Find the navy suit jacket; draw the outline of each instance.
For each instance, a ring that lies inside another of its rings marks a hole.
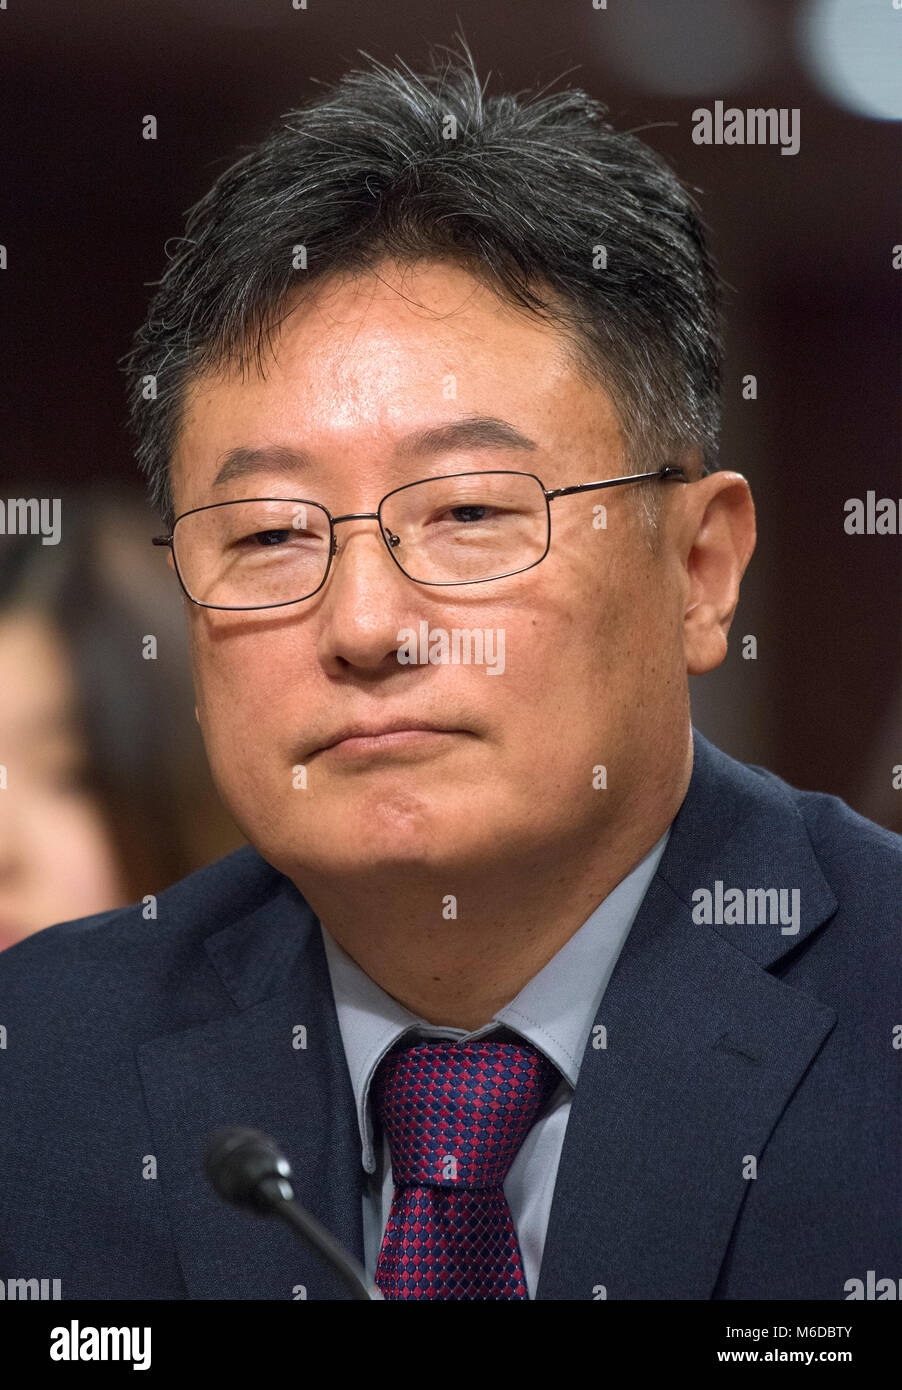
[[[847,1280],[899,1278],[899,1124],[892,1026],[901,1020],[890,978],[897,958],[902,839],[861,818],[837,798],[795,790],[769,772],[733,761],[695,731],[694,774],[662,859],[597,1012],[608,1046],[587,1043],[559,1166],[537,1294],[543,1300],[639,1299],[845,1299]],[[272,1134],[293,1164],[298,1197],[362,1263],[362,1164],[352,1093],[317,922],[298,890],[251,848],[242,848],[160,894],[157,920],[144,920],[140,904],[46,929],[0,954],[0,1226],[0,1278],[60,1278],[63,1299],[273,1299],[349,1297],[337,1274],[279,1223],[240,1212],[219,1201],[201,1172],[205,1140],[216,1127],[243,1124]],[[693,894],[729,887],[799,889],[800,925],[697,923]]]

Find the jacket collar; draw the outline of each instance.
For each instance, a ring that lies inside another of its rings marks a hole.
[[[345,1299],[349,1294],[322,1257],[304,1247],[282,1223],[226,1206],[203,1176],[203,1156],[208,1137],[216,1128],[239,1125],[261,1130],[275,1138],[291,1164],[296,1196],[362,1264],[362,1172],[354,1105],[319,929],[313,914],[292,884],[280,875],[274,896],[206,940],[207,955],[236,1004],[237,1012],[184,1031],[148,1040],[137,1051],[172,1234],[189,1297],[197,1299]]]
[[[819,928],[838,905],[816,862],[803,822],[784,783],[732,761],[695,731],[692,779],[657,874],[628,937],[595,1020],[606,1029],[606,1047],[595,1050],[590,1036],[567,1127],[537,1289],[537,1299],[711,1299],[732,1231],[752,1180],[750,1158],[761,1164],[769,1136],[796,1085],[837,1020],[833,1010],[765,971]],[[774,924],[700,924],[693,920],[694,893],[719,881],[727,888],[798,888],[800,929],[790,937]]]

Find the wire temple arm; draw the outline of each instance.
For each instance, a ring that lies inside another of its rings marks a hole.
[[[685,471],[681,466],[669,465],[657,471],[638,474],[625,477],[571,486],[545,491],[546,499],[551,500],[560,496],[568,495],[590,490],[595,490],[652,479],[659,479],[663,481],[674,480],[685,482],[689,481]]]

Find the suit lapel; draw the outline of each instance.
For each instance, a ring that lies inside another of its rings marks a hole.
[[[749,1158],[765,1165],[767,1140],[790,1096],[837,1019],[832,1009],[786,985],[765,969],[823,923],[836,907],[794,807],[780,788],[728,759],[696,733],[693,778],[655,878],[634,922],[595,1019],[608,1030],[604,1049],[587,1044],[565,1136],[537,1291],[537,1299],[711,1299],[732,1231],[751,1180]],[[803,918],[797,935],[782,935],[780,925],[700,925],[693,920],[693,893],[700,888],[712,889],[717,878],[727,887],[798,887]]]
[[[160,1187],[189,1296],[204,1299],[345,1299],[350,1295],[319,1255],[307,1250],[278,1220],[247,1214],[220,1201],[201,1169],[207,1138],[217,1128],[236,1124],[262,1130],[274,1138],[292,1165],[296,1196],[358,1260],[363,1261],[360,1143],[353,1100],[321,939],[313,914],[287,879],[275,898],[207,940],[207,953],[238,1007],[238,1013],[142,1044],[136,1051],[154,1135]]]

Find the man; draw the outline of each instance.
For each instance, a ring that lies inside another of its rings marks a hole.
[[[899,1273],[890,1082],[896,1014],[885,988],[895,934],[900,842],[834,798],[795,790],[762,768],[739,765],[692,730],[686,677],[719,665],[756,535],[746,480],[716,467],[720,360],[715,275],[693,205],[675,177],[635,138],[614,132],[582,93],[487,101],[468,65],[424,76],[373,66],[286,120],[197,204],[129,358],[132,422],[185,598],[200,723],[217,785],[251,845],[138,906],[50,928],[0,958],[4,1135],[0,1273],[59,1277],[65,1298],[348,1298],[335,1269],[279,1227],[224,1206],[203,1175],[203,1149],[215,1129],[238,1124],[271,1134],[292,1163],[296,1195],[392,1299],[845,1299],[848,1280]]]

